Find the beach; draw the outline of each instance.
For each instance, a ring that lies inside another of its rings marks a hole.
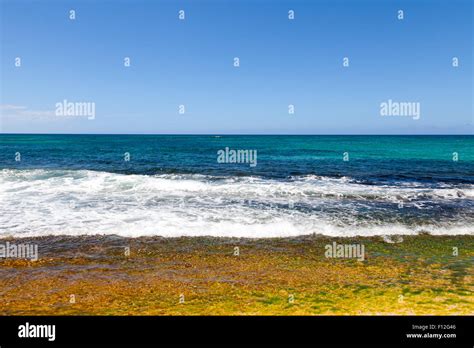
[[[27,238],[2,238],[0,243],[33,244],[38,246],[38,261],[0,257],[0,278],[2,282],[0,293],[1,315],[407,315],[472,315],[474,236],[434,236],[423,234],[408,236],[339,238],[315,235],[286,238],[249,239],[243,238],[186,237],[178,238],[147,237],[131,238],[115,236],[51,236]],[[326,257],[326,247],[335,244],[364,246],[364,259]]]

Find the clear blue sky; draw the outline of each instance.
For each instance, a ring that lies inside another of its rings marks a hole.
[[[471,0],[419,1],[276,1],[264,0],[242,1],[131,1],[49,1],[1,0],[1,131],[36,133],[201,133],[288,134],[386,134],[455,133],[473,134],[473,81],[472,62],[473,6]],[[381,117],[379,111],[380,103],[389,99],[421,103],[421,117],[416,121],[409,117]],[[65,99],[75,102],[86,101],[96,103],[96,120],[79,117],[66,118],[53,115],[56,103]],[[126,69],[122,63],[125,56],[131,57],[132,66]],[[186,21],[177,20],[179,9],[186,10]],[[350,57],[350,68],[342,67],[342,57]],[[76,21],[68,20],[69,9],[76,10]],[[241,68],[233,68],[233,57],[240,57]],[[289,22],[287,15],[290,9],[295,10],[295,20]],[[404,9],[405,20],[397,20],[398,9]],[[295,115],[288,115],[288,104],[295,104]],[[459,68],[453,68],[451,64],[454,56],[459,58]],[[22,57],[22,67],[15,67],[15,57]],[[186,114],[178,114],[179,104],[185,104]]]

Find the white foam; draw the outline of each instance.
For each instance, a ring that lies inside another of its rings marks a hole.
[[[188,236],[276,237],[298,236],[316,233],[334,236],[413,234],[428,232],[435,235],[448,234],[474,234],[474,227],[466,221],[444,224],[440,221],[413,226],[377,220],[361,223],[357,218],[359,208],[370,203],[403,201],[407,205],[412,205],[421,209],[426,202],[471,199],[474,191],[472,186],[461,188],[443,187],[431,188],[415,183],[402,186],[384,186],[364,185],[353,181],[349,178],[329,178],[309,176],[286,181],[271,180],[253,177],[227,178],[218,179],[199,175],[127,175],[83,170],[77,171],[42,170],[1,170],[0,175],[0,236],[25,236],[101,234],[114,234],[133,237],[158,235],[167,237]],[[288,209],[289,203],[318,209]]]

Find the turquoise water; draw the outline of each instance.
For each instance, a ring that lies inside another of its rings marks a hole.
[[[129,235],[227,235],[253,237],[281,236],[320,233],[336,235],[410,233],[425,231],[436,234],[473,234],[474,219],[474,136],[225,136],[83,135],[4,135],[0,136],[0,184],[2,189],[0,231],[1,235],[94,234],[99,233]],[[240,160],[224,155],[219,160],[219,151],[225,152],[241,150]]]

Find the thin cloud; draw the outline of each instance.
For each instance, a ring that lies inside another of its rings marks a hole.
[[[34,110],[30,109],[26,106],[15,105],[9,104],[0,104],[0,113],[3,118],[22,118],[39,119],[43,119],[55,117],[55,112],[52,110]]]
[[[27,107],[25,106],[20,106],[9,104],[0,104],[0,110],[16,110],[27,109]]]

